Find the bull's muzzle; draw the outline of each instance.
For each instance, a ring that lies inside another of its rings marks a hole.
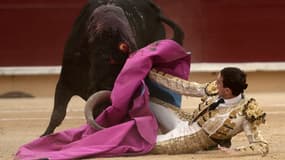
[[[85,114],[85,118],[88,124],[94,128],[98,130],[104,129],[105,128],[101,126],[97,123],[96,122],[94,118],[93,112],[96,107],[100,107],[104,104],[106,104],[106,102],[110,102],[111,100],[110,95],[111,97],[111,91],[106,90],[102,90],[95,93],[91,96],[88,99],[86,103],[84,112]]]

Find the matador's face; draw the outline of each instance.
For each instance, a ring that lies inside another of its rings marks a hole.
[[[218,95],[223,98],[226,99],[234,97],[232,94],[231,89],[227,87],[224,87],[223,82],[223,78],[220,73],[219,73],[217,77],[216,83],[217,85],[218,91]]]

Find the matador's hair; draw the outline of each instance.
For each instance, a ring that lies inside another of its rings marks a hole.
[[[246,73],[238,68],[234,67],[226,67],[220,71],[220,75],[222,76],[223,80],[223,87],[227,87],[231,89],[233,95],[235,96],[239,95],[239,94],[244,92],[248,85],[246,82]]]

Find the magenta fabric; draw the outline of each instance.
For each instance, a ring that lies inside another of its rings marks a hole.
[[[149,94],[148,89],[144,82],[144,80],[151,68],[156,68],[162,71],[187,79],[189,74],[190,66],[190,57],[179,44],[171,40],[162,40],[153,43],[145,47],[130,55],[116,80],[111,96],[112,104],[103,112],[97,117],[96,122],[107,128],[97,131],[88,125],[84,125],[78,128],[70,129],[37,139],[20,147],[14,159],[27,160],[42,158],[48,158],[54,160],[76,159],[90,157],[139,155],[147,153],[155,146],[158,127],[156,120],[149,108]]]

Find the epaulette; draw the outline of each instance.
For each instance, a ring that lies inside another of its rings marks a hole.
[[[266,114],[257,103],[255,99],[251,98],[243,107],[242,112],[244,116],[245,114],[246,119],[250,122],[254,123],[258,125],[262,123],[265,123],[266,120],[265,119]]]
[[[213,82],[210,82],[206,85],[205,90],[206,95],[207,93],[207,96],[213,96],[218,94],[218,89],[216,83],[216,81],[211,81]]]

